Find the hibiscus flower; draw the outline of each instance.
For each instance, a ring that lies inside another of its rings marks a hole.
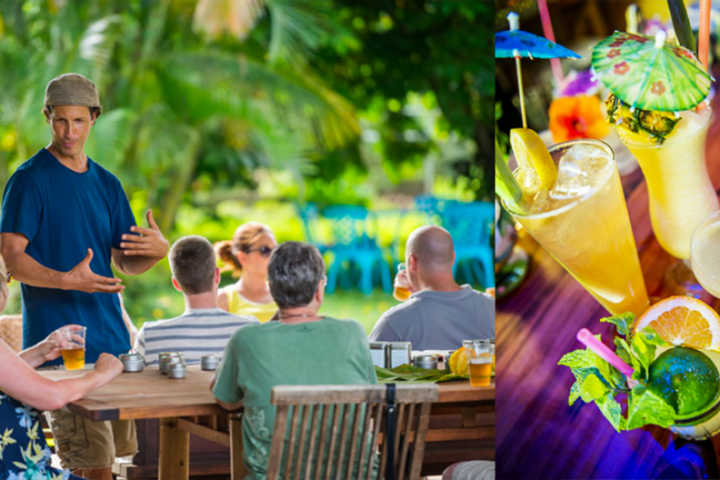
[[[587,138],[602,139],[609,133],[609,127],[602,113],[600,99],[595,96],[576,96],[556,99],[550,106],[549,112],[550,122],[549,126],[555,142],[562,142],[579,138]]]

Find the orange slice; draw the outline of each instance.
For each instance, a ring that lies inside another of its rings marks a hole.
[[[652,327],[664,340],[676,346],[685,346],[697,349],[703,349],[720,350],[720,315],[708,305],[701,301],[691,297],[683,296],[673,296],[658,302],[645,311],[635,324],[635,331],[639,331],[648,326]]]

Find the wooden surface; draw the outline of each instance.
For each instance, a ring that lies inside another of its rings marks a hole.
[[[157,421],[148,419],[174,418],[201,415],[219,415],[219,419],[227,413],[215,404],[209,385],[213,372],[200,371],[198,366],[189,366],[186,380],[171,380],[154,368],[138,373],[123,373],[112,382],[70,405],[70,409],[78,415],[97,420],[110,419],[138,419],[138,440],[141,452],[134,459],[134,467],[124,469],[124,476],[131,478],[157,478],[160,439],[157,434]],[[423,475],[439,474],[452,462],[467,460],[495,460],[495,381],[488,387],[473,387],[466,381],[438,383],[438,400],[432,407],[423,467]],[[190,474],[229,472],[229,455],[227,447],[219,446],[224,451],[218,452],[203,439],[191,436]],[[80,375],[82,371],[39,371],[46,377],[57,380]],[[241,458],[241,449],[235,444],[235,458]],[[199,445],[203,450],[195,453],[195,445]]]
[[[110,383],[68,406],[76,414],[95,420],[136,419],[179,417],[222,414],[226,412],[216,404],[209,387],[214,372],[200,370],[199,364],[187,367],[187,377],[183,379],[170,379],[167,375],[163,375],[155,368],[146,369],[142,372],[132,373],[123,373]],[[447,382],[439,384],[439,397],[437,403],[475,402],[493,400],[495,396],[494,380],[489,387],[471,387],[468,382]],[[39,372],[45,377],[57,380],[81,375],[83,371],[48,370]]]
[[[574,338],[578,330],[584,327],[601,334],[607,345],[613,334],[612,327],[599,321],[608,314],[569,274],[530,238],[521,240],[533,260],[527,280],[513,296],[497,304],[496,329],[498,333],[497,366],[500,382],[497,398],[497,478],[528,479],[575,478],[693,478],[680,476],[683,470],[703,472],[710,478],[718,478],[716,452],[720,450],[709,442],[689,443],[676,438],[667,430],[652,427],[637,431],[616,433],[594,404],[585,404],[579,399],[573,407],[568,406],[569,389],[575,380],[569,368],[556,366],[563,354],[583,347]],[[674,261],[659,245],[653,235],[649,216],[647,190],[642,173],[638,170],[622,179],[628,208],[647,288],[652,301],[668,295],[663,286],[663,271]],[[711,178],[716,189],[720,183],[720,123],[716,119],[710,129],[706,153]],[[714,101],[714,112],[720,112],[720,102]]]

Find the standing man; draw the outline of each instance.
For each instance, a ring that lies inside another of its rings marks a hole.
[[[102,352],[118,355],[131,347],[128,331],[123,322],[119,293],[124,288],[113,275],[111,261],[120,272],[130,275],[144,273],[167,254],[168,244],[148,210],[147,219],[149,228],[137,227],[122,185],[115,176],[85,155],[84,147],[91,130],[101,111],[96,85],[79,74],[64,74],[50,81],[46,88],[43,112],[51,130],[52,142],[21,165],[9,180],[4,191],[0,224],[0,250],[7,263],[9,274],[22,283],[23,327],[23,342],[25,346],[33,345],[61,326],[72,323],[87,326],[86,362],[94,363]],[[111,468],[116,456],[134,455],[138,449],[133,422],[96,422],[84,420],[64,410],[52,412],[52,426],[58,452],[64,466],[89,479],[111,479]]]
[[[490,295],[473,290],[470,285],[459,286],[453,278],[453,266],[455,255],[452,237],[445,229],[437,226],[423,226],[412,232],[406,244],[407,279],[413,292],[409,300],[384,312],[369,336],[369,341],[410,341],[414,350],[454,350],[462,346],[462,340],[472,339],[495,338],[495,316],[494,299]]]

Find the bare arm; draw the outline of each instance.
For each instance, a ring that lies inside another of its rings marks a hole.
[[[17,280],[26,284],[38,287],[68,290],[77,290],[91,293],[96,292],[118,292],[124,290],[123,286],[119,285],[120,279],[105,277],[93,273],[89,266],[94,253],[89,249],[84,259],[68,272],[60,272],[43,266],[25,252],[29,241],[24,235],[15,233],[0,233],[0,251],[7,265],[8,272]]]
[[[121,307],[122,317],[126,327],[129,333],[131,346],[135,346],[135,342],[138,332],[137,328],[132,321],[124,305],[123,295],[119,294],[120,303]]]
[[[28,364],[15,354],[5,342],[0,342],[0,363],[5,367],[0,370],[0,389],[9,396],[39,410],[56,410],[71,402],[81,398],[90,392],[108,383],[122,371],[122,363],[116,358],[108,354],[102,354],[95,365],[95,369],[77,378],[55,381],[45,378],[38,373]]]
[[[242,406],[242,401],[231,403],[224,402],[220,400],[215,397],[215,402],[219,405],[224,409],[230,411],[234,411],[240,409]],[[214,386],[217,378],[213,377],[209,386],[212,393]]]
[[[218,307],[225,311],[229,311],[229,304],[227,292],[224,290],[220,290],[218,294],[217,303]]]
[[[67,348],[69,341],[58,329],[50,334],[46,339],[31,347],[20,352],[18,356],[33,368],[37,368],[46,362],[54,360],[61,356],[62,349]],[[63,327],[72,330],[78,330],[83,328],[79,325],[69,324]]]
[[[130,227],[132,232],[140,235],[135,235],[128,233],[122,235],[121,249],[112,248],[112,256],[113,262],[119,271],[128,275],[136,275],[147,271],[167,254],[169,247],[169,243],[164,237],[153,217],[152,210],[148,210],[146,217],[150,228],[136,226]]]

